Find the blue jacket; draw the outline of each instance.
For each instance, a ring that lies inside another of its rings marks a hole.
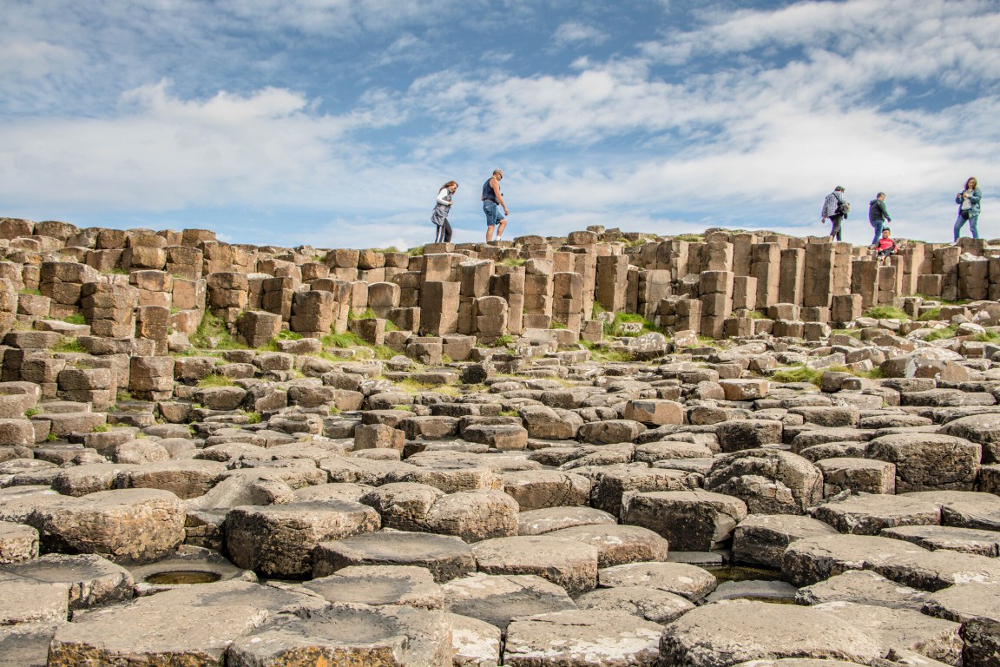
[[[982,196],[982,191],[978,187],[974,189],[972,197],[970,199],[971,204],[970,215],[973,216],[979,216],[981,210],[980,203]],[[961,205],[963,201],[963,196],[964,190],[956,195],[955,201],[959,206],[961,212]]]

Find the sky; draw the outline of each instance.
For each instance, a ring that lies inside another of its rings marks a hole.
[[[1000,237],[1000,162],[1000,0],[879,0],[738,2],[734,0],[402,0],[0,0],[0,217],[65,220],[81,227],[212,229],[226,242],[321,247],[410,247],[434,240],[430,217],[437,191],[446,180],[460,183],[450,218],[457,243],[485,240],[480,188],[495,167],[504,168],[503,191],[510,209],[507,238],[526,234],[557,235],[594,225],[667,235],[718,227],[771,230],[801,236],[827,234],[819,216],[824,196],[841,184],[854,211],[845,223],[845,241],[871,242],[866,204],[884,190],[895,237],[948,242],[957,211],[954,198],[969,176],[977,176],[984,193],[979,228],[985,237]]]

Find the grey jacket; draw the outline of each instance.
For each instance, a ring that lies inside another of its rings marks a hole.
[[[844,202],[843,193],[835,191],[825,197],[822,213],[822,218],[831,218],[837,215],[837,209],[839,204]]]

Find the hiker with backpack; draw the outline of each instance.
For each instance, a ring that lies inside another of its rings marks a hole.
[[[850,211],[850,205],[844,198],[845,189],[841,186],[837,186],[832,193],[828,195],[825,199],[822,212],[821,223],[825,223],[826,219],[829,218],[832,224],[830,235],[830,240],[842,241],[841,225],[842,221],[847,218]]]
[[[874,236],[871,246],[877,246],[882,236],[883,228],[886,222],[891,222],[885,203],[886,194],[880,191],[876,198],[870,201],[869,214],[869,221],[874,230]]]
[[[978,218],[980,214],[980,204],[982,193],[978,186],[978,180],[974,177],[969,177],[966,182],[962,192],[956,195],[955,201],[959,206],[958,216],[954,226],[954,243],[958,241],[963,226],[968,222],[973,239],[978,239]]]

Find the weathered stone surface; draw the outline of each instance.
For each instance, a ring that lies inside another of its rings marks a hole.
[[[803,457],[787,452],[773,450],[753,449],[725,455],[716,459],[704,483],[706,490],[739,498],[745,503],[749,512],[767,514],[801,514],[821,499],[823,490],[823,476],[819,469]]]
[[[823,581],[800,588],[796,594],[796,602],[800,604],[813,605],[839,601],[873,606],[917,610],[921,610],[927,599],[928,593],[895,583],[874,572],[857,570],[850,570]]]
[[[588,609],[625,612],[656,623],[666,624],[695,608],[694,604],[682,596],[669,592],[643,586],[624,586],[611,588],[600,588],[580,596],[576,601],[579,609]]]
[[[803,516],[751,514],[738,524],[733,535],[733,559],[738,562],[762,565],[780,569],[783,555],[787,546],[796,540],[808,537],[836,534],[837,530],[828,524],[813,518]]]
[[[77,555],[47,554],[35,560],[10,567],[4,570],[8,574],[34,582],[64,585],[68,588],[68,603],[71,611],[118,603],[132,599],[134,579],[128,570],[100,556],[91,554]]]
[[[444,584],[445,606],[450,612],[481,620],[505,630],[512,619],[559,611],[576,609],[576,605],[563,588],[538,576],[530,575],[491,575],[476,573]]]
[[[633,615],[617,611],[592,610],[582,611],[569,610],[538,615],[525,619],[515,620],[508,627],[504,653],[504,664],[516,667],[527,667],[543,664],[571,665],[642,666],[656,667],[659,658],[658,641],[662,629],[657,623],[636,619]]]
[[[946,435],[920,433],[882,436],[871,441],[866,450],[866,457],[894,463],[896,467],[896,491],[900,493],[936,489],[973,490],[981,457],[981,445],[963,439]]]
[[[717,583],[716,577],[706,570],[696,566],[683,563],[656,562],[658,563],[635,563],[616,566],[600,570],[598,574],[598,580],[600,588],[630,588],[637,587],[662,591],[679,595],[696,602],[702,599],[715,590]]]
[[[5,602],[0,607],[0,627],[30,623],[62,623],[67,621],[69,616],[68,601],[69,584],[42,582],[19,577],[0,575],[0,598]]]
[[[684,615],[666,627],[660,641],[661,659],[668,664],[681,664],[696,667],[715,667],[719,665],[730,665],[750,660],[794,657],[838,659],[863,664],[872,664],[884,655],[877,639],[851,624],[813,609],[746,601],[728,601],[703,606]]]
[[[617,523],[616,518],[606,512],[588,507],[553,507],[536,510],[521,511],[518,516],[518,535],[540,535],[567,528],[578,526],[613,525]]]
[[[432,574],[425,568],[413,566],[351,566],[340,569],[332,575],[313,579],[302,586],[334,603],[354,603],[372,605],[405,605],[427,609],[442,609],[443,595],[441,586],[434,582]]]
[[[100,609],[58,629],[52,641],[48,665],[63,667],[85,664],[127,664],[150,665],[187,664],[220,667],[226,664],[225,654],[231,642],[276,619],[281,612],[314,611],[326,605],[316,597],[246,582],[233,581],[188,587],[138,599],[127,605]]]
[[[31,526],[5,521],[0,521],[0,565],[6,565],[30,560],[38,557],[39,547],[39,538],[38,531]]]
[[[29,515],[28,522],[38,529],[43,550],[66,553],[94,553],[119,563],[145,563],[161,558],[179,545],[184,539],[185,508],[182,502],[171,492],[148,489],[127,489],[93,493],[78,499],[77,503],[43,507]]]
[[[413,565],[428,568],[439,583],[463,576],[475,570],[475,559],[469,546],[458,537],[398,531],[381,531],[318,544],[313,554],[313,576],[320,577],[331,574],[345,567],[357,565]]]
[[[672,549],[682,551],[708,551],[721,545],[729,539],[734,528],[747,514],[746,504],[738,498],[706,491],[679,491],[640,493],[625,497],[623,509],[623,521],[628,524],[641,526],[650,529],[667,539]]]
[[[46,667],[47,663],[49,645],[59,623],[27,623],[5,627],[0,627],[0,667]]]
[[[880,536],[906,540],[930,550],[943,549],[992,557],[1000,556],[1000,533],[992,531],[948,526],[926,525],[928,526],[908,526],[883,529]]]
[[[596,587],[599,551],[594,547],[577,541],[543,535],[527,537],[511,537],[486,540],[472,546],[479,572],[490,574],[530,574],[540,576],[562,587],[572,595],[588,591]]]
[[[584,505],[588,502],[592,485],[589,479],[579,474],[550,470],[528,470],[526,471],[506,472],[502,474],[504,492],[513,497],[522,511],[551,507]]]
[[[469,543],[487,539],[513,536],[517,535],[518,504],[512,497],[500,491],[485,490],[453,493],[438,498],[429,509],[424,519],[427,529],[432,532],[448,535],[456,535]]]
[[[840,532],[864,535],[878,535],[883,529],[899,526],[926,525],[936,525],[940,523],[940,511],[937,505],[916,499],[903,496],[866,494],[859,494],[821,504],[811,511],[814,517],[834,527]]]
[[[226,521],[226,543],[232,559],[237,566],[270,576],[285,578],[306,578],[313,572],[313,549],[321,543],[379,529],[379,516],[372,508],[357,503],[329,501],[325,502],[297,502],[259,507],[251,506],[238,507],[229,512]]]
[[[427,516],[435,502],[446,494],[437,488],[422,484],[401,482],[387,484],[369,490],[357,500],[371,506],[380,514],[382,527],[406,531],[427,531]]]
[[[554,537],[570,539],[594,546],[598,549],[598,568],[604,568],[622,564],[643,561],[666,561],[668,554],[668,542],[653,531],[636,526],[610,525],[594,525],[567,528],[546,534]]]

